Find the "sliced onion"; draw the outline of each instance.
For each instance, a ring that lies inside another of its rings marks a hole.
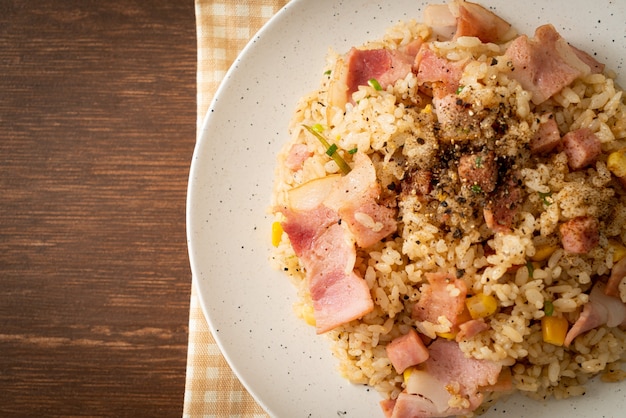
[[[456,17],[448,4],[429,4],[425,9],[423,15],[424,23],[432,28],[434,33],[444,39],[451,39],[456,31]],[[458,5],[457,7],[457,16],[458,14]]]
[[[325,200],[341,177],[341,175],[337,174],[312,180],[288,191],[288,197],[289,209],[297,211],[305,211],[313,209],[321,204]]]
[[[450,393],[446,389],[444,383],[428,373],[421,370],[413,370],[409,376],[406,383],[406,392],[409,394],[419,395],[431,402],[439,414],[449,408],[448,403],[451,397]]]

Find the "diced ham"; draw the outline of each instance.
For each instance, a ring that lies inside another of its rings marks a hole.
[[[380,85],[384,90],[388,86],[394,84],[397,80],[405,78],[411,72],[413,57],[397,50],[381,49],[361,50],[363,49],[352,48],[347,54],[345,60],[347,67],[345,82],[348,89],[347,93],[349,97],[358,90],[359,86],[368,84],[368,80],[375,78]]]
[[[480,187],[481,191],[485,193],[489,193],[495,190],[498,177],[498,168],[495,153],[491,151],[484,153],[467,154],[460,157],[458,168],[458,173],[461,180],[469,186],[475,186]]]
[[[383,399],[383,400],[379,402],[379,404],[382,410],[385,417],[386,418],[391,418],[392,416],[396,401],[395,399]]]
[[[286,167],[293,171],[297,171],[301,169],[303,165],[304,161],[310,157],[313,153],[309,151],[307,146],[305,144],[297,143],[292,145],[287,155],[285,162]]]
[[[393,340],[386,346],[386,352],[388,357],[397,373],[401,374],[408,368],[424,362],[428,359],[429,355],[428,349],[424,344],[420,337],[414,329],[410,329],[408,333]]]
[[[509,57],[513,65],[513,69],[510,76],[519,82],[524,89],[532,93],[532,103],[539,105],[579,77],[590,73],[590,67],[579,58],[575,51],[558,33],[552,25],[545,25],[537,28],[533,39],[529,39],[526,35],[519,36],[507,48],[505,55]]]
[[[517,212],[522,202],[522,193],[520,189],[513,180],[509,179],[507,183],[501,185],[492,196],[483,209],[483,215],[487,226],[495,232],[505,233],[510,232]]]
[[[456,342],[441,339],[437,339],[429,347],[431,357],[423,363],[423,369],[412,372],[408,379],[405,391],[398,395],[391,418],[444,417],[469,414],[479,406],[484,398],[481,389],[497,383],[502,367],[499,363],[466,357]],[[467,407],[450,407],[449,403],[453,396],[467,399]]]
[[[578,57],[582,61],[590,67],[591,73],[596,74],[604,73],[605,64],[598,62],[596,59],[586,52],[575,47],[571,46]]]
[[[467,62],[465,61],[451,61],[443,57],[439,57],[434,51],[429,48],[427,44],[424,44],[415,57],[414,70],[416,71],[418,83],[437,83],[438,89],[437,97],[442,97],[451,93],[455,93],[459,86],[459,82],[463,73],[463,70]]]
[[[432,102],[437,119],[441,127],[439,131],[440,138],[455,141],[469,140],[479,138],[481,134],[481,129],[480,125],[482,120],[477,114],[473,112],[471,106],[458,97],[456,93],[445,94],[449,89],[443,83],[436,83],[433,88],[433,92],[434,96]]]
[[[605,294],[611,296],[620,297],[619,287],[622,282],[626,276],[626,256],[619,261],[613,265],[610,276],[607,283],[605,290]]]
[[[598,157],[602,152],[601,143],[597,136],[589,128],[579,128],[564,135],[562,140],[564,151],[568,159],[568,164],[571,170],[577,170],[585,167],[595,162]]]
[[[397,230],[396,210],[377,203],[380,192],[380,186],[377,181],[375,169],[369,157],[363,153],[357,153],[354,158],[356,162],[350,173],[340,179],[336,188],[326,199],[325,204],[336,211],[345,222],[355,238],[357,245],[362,248],[367,248]]]
[[[454,339],[458,342],[469,339],[480,333],[489,329],[491,327],[482,319],[474,319],[464,322],[459,325],[459,331]]]
[[[500,43],[508,40],[512,38],[511,24],[485,8],[478,4],[465,1],[457,1],[450,6],[457,8],[457,28],[455,38],[463,36],[470,36],[479,38],[482,42],[486,43],[490,42],[495,43]]]
[[[599,224],[596,218],[589,216],[580,216],[572,219],[561,224],[559,229],[561,236],[561,241],[564,249],[570,253],[579,254],[587,253],[597,245],[599,241]]]
[[[626,325],[626,305],[619,299],[615,297],[606,295],[604,284],[598,283],[592,289],[589,296],[589,301],[583,306],[583,310],[577,320],[567,333],[564,343],[566,347],[570,345],[576,337],[592,329],[605,325],[609,327],[613,327]]]
[[[397,222],[395,217],[396,209],[387,207],[377,203],[372,195],[366,195],[341,207],[338,212],[342,219],[347,223],[348,227],[355,237],[357,245],[362,248],[367,248],[379,241],[397,230]]]
[[[444,316],[451,322],[453,326],[457,325],[465,309],[465,302],[467,291],[467,286],[464,281],[453,276],[447,273],[426,273],[428,284],[422,284],[420,300],[413,306],[412,317],[419,321],[427,321],[437,324],[439,316]]]
[[[423,196],[429,194],[432,189],[432,172],[428,170],[417,169],[406,173],[404,178],[401,184],[402,192],[406,194],[410,194],[414,193],[419,196]]]
[[[548,154],[557,148],[561,143],[561,136],[555,119],[550,115],[547,119],[539,124],[538,130],[529,143],[531,153],[536,154]]]

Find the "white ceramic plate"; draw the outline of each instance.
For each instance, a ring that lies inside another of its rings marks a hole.
[[[284,275],[268,266],[271,219],[266,212],[270,199],[276,154],[288,138],[287,126],[298,98],[318,86],[328,47],[343,52],[368,40],[381,38],[386,28],[400,20],[414,18],[419,21],[426,1],[416,0],[369,1],[365,0],[294,0],[275,16],[250,42],[226,76],[207,115],[192,161],[188,194],[187,228],[192,272],[196,280],[201,303],[215,337],[226,358],[247,389],[273,417],[382,417],[378,404],[381,398],[374,390],[352,385],[339,377],[326,339],[315,335],[314,330],[291,313],[296,291]],[[621,85],[626,86],[626,25],[626,7],[622,0],[526,0],[522,2],[487,0],[482,3],[513,24],[522,33],[532,34],[537,26],[550,22],[574,45],[592,53],[620,74]],[[626,409],[626,384],[593,384],[584,397],[573,400],[539,403],[523,397],[514,397],[493,407],[485,416],[558,417],[620,416]]]

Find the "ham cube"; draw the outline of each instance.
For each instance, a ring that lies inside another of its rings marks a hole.
[[[396,372],[400,374],[410,367],[421,363],[427,360],[429,356],[429,353],[427,348],[415,330],[411,329],[407,334],[396,338],[386,346],[386,352]]]
[[[438,323],[439,317],[444,315],[455,327],[461,321],[463,312],[465,309],[465,302],[467,291],[467,286],[464,281],[446,273],[443,272],[439,273],[426,273],[426,277],[429,283],[422,286],[421,289],[422,294],[420,299],[413,308],[412,314],[412,318],[421,321],[428,321],[434,323]]]
[[[531,153],[536,154],[547,154],[553,151],[561,142],[561,136],[556,122],[554,118],[550,116],[545,122],[540,123],[538,130],[535,135],[531,140],[529,145]]]
[[[583,254],[588,252],[596,246],[599,242],[599,224],[596,218],[589,216],[581,216],[570,220],[560,225],[561,240],[563,247],[566,251],[576,254]]]
[[[582,128],[572,131],[564,135],[562,140],[565,153],[568,159],[568,164],[571,170],[577,170],[594,163],[602,151],[600,141],[594,133],[589,128]]]
[[[486,153],[467,154],[460,157],[459,161],[458,172],[460,179],[470,187],[479,187],[482,192],[489,193],[495,190],[498,177],[498,168],[495,153],[491,151]]]

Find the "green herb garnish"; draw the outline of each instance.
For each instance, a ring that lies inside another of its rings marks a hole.
[[[545,301],[544,304],[544,310],[545,316],[552,316],[554,312],[554,306],[552,302],[550,301]]]
[[[351,154],[355,154],[358,150],[358,148],[354,148],[347,151],[349,152],[347,153]]]
[[[538,193],[540,198],[541,198],[544,205],[549,206],[553,203],[549,201],[548,202],[547,197],[552,197],[552,192],[545,193],[539,192]]]
[[[326,71],[325,70],[324,75],[328,75],[327,76],[331,74],[331,70],[330,69]]]
[[[477,194],[482,193],[482,189],[480,185],[477,184],[473,184],[470,188],[473,193]]]
[[[462,86],[460,86],[456,89],[455,94],[457,94],[457,95],[461,93],[463,91],[464,87],[465,86],[460,85]]]
[[[483,164],[482,157],[483,156],[477,156],[475,160],[475,165],[477,168],[481,168]]]
[[[382,90],[382,88],[378,81],[376,79],[372,78],[368,80],[368,85],[375,89],[375,90],[380,91]]]
[[[526,264],[526,266],[528,270],[529,278],[533,279],[534,270],[534,266],[531,261],[528,261]]]
[[[321,133],[323,129],[322,125],[318,124],[312,125],[314,126],[302,125],[302,126],[319,140],[326,149],[326,153],[332,158],[339,167],[344,174],[348,174],[351,170],[349,166],[341,156],[336,151],[338,147],[334,144],[331,145]]]

